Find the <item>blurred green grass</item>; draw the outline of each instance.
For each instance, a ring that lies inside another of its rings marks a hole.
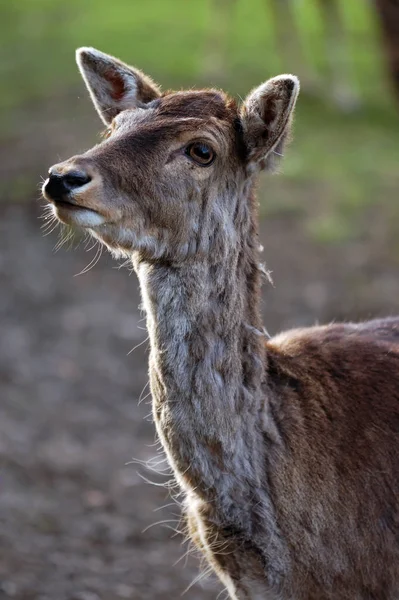
[[[66,2],[55,0],[19,0],[13,3],[4,3],[0,9],[0,30],[5,57],[1,62],[1,108],[5,109],[35,98],[39,98],[76,83],[76,70],[71,53],[79,45],[92,45],[139,65],[170,85],[170,81],[183,85],[197,83],[205,55],[208,29],[215,26],[211,0],[149,0],[145,2],[130,0],[84,0],[70,0]],[[250,85],[280,70],[289,70],[292,65],[284,64],[275,48],[274,25],[268,0],[235,0],[229,22],[228,42],[230,86],[235,93],[244,94]],[[377,83],[381,83],[381,59],[373,13],[370,6],[362,0],[341,1],[357,79],[367,100],[381,100]],[[323,26],[314,0],[296,0],[293,4],[309,62],[322,65],[324,55]]]
[[[0,33],[4,55],[0,68],[0,138],[11,136],[15,119],[39,106],[42,101],[52,97],[59,98],[73,88],[81,95],[83,90],[74,61],[74,48],[83,45],[92,45],[134,64],[150,74],[166,88],[223,84],[232,94],[242,97],[255,85],[276,73],[293,70],[277,52],[272,18],[268,0],[236,0],[228,25],[217,21],[210,0],[112,0],[70,0],[66,2],[55,0],[20,0],[3,4],[0,9]],[[374,207],[392,205],[397,194],[399,153],[398,148],[399,121],[387,83],[376,20],[371,4],[360,0],[340,1],[348,32],[349,47],[356,87],[360,90],[362,109],[354,114],[343,114],[328,99],[328,90],[321,98],[302,95],[297,112],[294,141],[283,167],[284,177],[268,178],[261,192],[263,214],[303,214],[309,235],[323,241],[335,243],[362,231],[362,215]],[[323,70],[325,62],[323,27],[314,0],[295,0],[295,12],[309,64]],[[227,47],[228,61],[226,72],[219,78],[211,77],[205,81],[204,62],[208,59],[207,32],[221,26],[228,27]]]

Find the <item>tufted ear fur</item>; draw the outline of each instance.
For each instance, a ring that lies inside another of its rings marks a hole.
[[[120,112],[126,109],[141,107],[160,96],[160,91],[150,78],[137,69],[131,67],[111,56],[92,48],[83,47],[77,50],[76,55],[77,64],[99,115],[106,125],[110,124],[113,118]]]
[[[259,164],[262,169],[273,165],[272,154],[280,155],[286,139],[289,134],[292,117],[299,90],[299,81],[294,75],[281,75],[269,80],[251,92],[243,104],[241,111],[244,139],[248,150],[250,162]]]

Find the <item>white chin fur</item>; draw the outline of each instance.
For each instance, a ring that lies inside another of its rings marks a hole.
[[[61,221],[69,225],[75,225],[84,228],[93,228],[105,224],[105,218],[92,210],[75,208],[71,210],[67,208],[57,206],[53,206],[53,211],[56,217]]]

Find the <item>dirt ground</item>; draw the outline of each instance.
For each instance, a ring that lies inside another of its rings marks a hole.
[[[184,557],[187,548],[169,527],[178,527],[178,508],[163,487],[148,484],[143,477],[158,483],[169,480],[130,462],[156,459],[157,453],[148,397],[140,403],[138,399],[147,395],[147,343],[128,353],[146,337],[136,278],[123,268],[120,272],[105,254],[89,273],[75,277],[94,256],[81,245],[75,250],[53,252],[57,235],[41,236],[38,202],[30,206],[4,203],[0,208],[0,599],[24,600],[177,600],[200,572],[198,560]],[[397,244],[384,238],[384,215],[370,215],[370,232],[364,239],[341,247],[317,246],[307,240],[294,218],[277,216],[262,225],[262,239],[269,268],[273,271],[275,287],[265,286],[265,324],[271,334],[284,327],[340,319],[357,319],[399,312],[399,269]],[[183,597],[192,600],[215,599],[221,587],[210,579],[194,584]],[[165,520],[164,526],[153,524]]]

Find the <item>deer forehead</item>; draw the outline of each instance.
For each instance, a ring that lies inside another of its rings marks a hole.
[[[224,96],[217,92],[207,92],[180,92],[168,95],[151,102],[146,108],[137,108],[124,110],[113,119],[112,128],[112,133],[117,137],[131,136],[145,143],[145,138],[151,139],[154,144],[159,141],[168,142],[172,140],[183,143],[199,138],[205,138],[220,150],[227,150],[227,143],[235,132],[235,122],[238,117],[238,111],[227,105]]]
[[[222,92],[216,90],[208,89],[204,90],[184,91],[168,93],[154,101],[152,104],[157,106],[161,114],[173,117],[193,117],[206,119],[213,116],[220,120],[225,120],[228,122],[237,115],[237,108],[235,102]]]

